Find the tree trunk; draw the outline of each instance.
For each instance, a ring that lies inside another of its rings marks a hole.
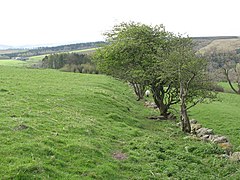
[[[181,109],[180,113],[181,113],[180,115],[182,127],[182,131],[186,133],[190,133],[191,132],[191,128],[189,118],[187,113],[186,100],[186,92],[184,92],[184,89],[182,83],[180,83],[180,109]]]
[[[143,100],[144,94],[144,89],[145,89],[144,85],[139,84],[135,83],[131,83],[134,89],[134,91],[138,98],[137,101],[141,100],[142,98]]]
[[[165,117],[166,118],[167,118],[169,114],[168,112],[169,106],[166,104],[164,104],[164,91],[160,91],[164,88],[160,86],[156,87],[152,85],[151,89],[152,88],[153,97],[154,101],[160,112],[160,115]]]
[[[163,100],[161,100],[160,103],[159,112],[160,110],[160,115],[166,117],[164,118],[168,118],[169,112],[168,111],[169,107],[165,104],[164,105]]]
[[[186,133],[190,133],[191,132],[191,128],[189,119],[186,108],[186,105],[185,105],[181,103],[181,117],[180,115],[181,119],[182,127],[182,131]]]

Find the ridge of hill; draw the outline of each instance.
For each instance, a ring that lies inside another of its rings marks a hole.
[[[0,54],[3,56],[8,56],[9,58],[18,57],[25,57],[36,56],[41,55],[58,53],[63,52],[80,51],[80,50],[91,49],[99,47],[100,45],[104,43],[105,42],[99,41],[95,42],[92,42],[80,43],[63,45],[50,47],[41,47],[30,49],[17,49],[10,50],[12,49],[4,50],[0,51]]]
[[[224,53],[235,52],[240,49],[240,38],[236,38],[234,39],[221,39],[213,40],[211,43],[204,47],[199,50],[199,51],[201,54],[205,54],[205,53],[209,54],[213,52],[218,53]]]
[[[0,50],[6,50],[4,49],[14,48],[11,46],[0,44]]]
[[[0,90],[0,129],[0,153],[0,178],[5,179],[200,179],[240,179],[240,165],[218,157],[224,151],[214,144],[194,140],[185,136],[173,121],[153,121],[146,118],[159,113],[153,110],[145,108],[142,102],[136,100],[132,90],[127,84],[103,75],[94,75],[74,73],[65,73],[54,70],[29,69],[4,66],[0,66],[1,85]]]
[[[56,53],[63,52],[68,52],[81,50],[88,49],[96,48],[100,46],[106,42],[101,41],[98,41],[94,42],[89,42],[83,43],[69,44],[56,46],[46,47],[40,47],[29,49],[8,49],[12,47],[8,46],[1,46],[0,44],[0,54],[4,57],[12,58],[13,57],[19,57],[17,56],[23,57],[21,56],[27,57],[40,55]],[[237,36],[210,36],[208,37],[190,37],[193,39],[194,45],[194,49],[198,51],[198,50],[202,53],[212,51],[214,50],[219,51],[230,51],[235,50],[240,48],[239,46],[240,38]],[[5,49],[5,50],[1,49],[1,47]]]
[[[202,54],[214,52],[218,53],[221,52],[223,53],[235,51],[239,49],[240,49],[240,37],[236,36],[215,36],[211,37],[192,37],[195,46],[194,48]]]

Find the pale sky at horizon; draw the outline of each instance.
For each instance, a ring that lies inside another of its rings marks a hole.
[[[0,13],[1,20],[0,35],[0,44],[14,46],[25,45],[62,44],[84,42],[97,41],[104,40],[102,33],[112,28],[116,23],[132,21],[155,25],[158,24],[163,24],[167,30],[176,33],[186,34],[190,36],[225,36],[229,35],[240,36],[240,24],[238,20],[240,16],[239,9],[240,5],[240,1],[236,0],[174,0],[92,0],[2,0],[0,3],[1,8]]]

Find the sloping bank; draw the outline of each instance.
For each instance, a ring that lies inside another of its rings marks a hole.
[[[218,158],[217,154],[222,154],[223,150],[216,145],[183,138],[184,134],[176,127],[175,123],[167,121],[152,121],[145,118],[155,114],[151,109],[144,108],[144,102],[137,102],[133,93],[128,85],[109,77],[101,75],[89,75],[74,73],[65,73],[53,70],[37,70],[0,66],[0,140],[1,144],[0,149],[0,177],[4,179],[29,179],[33,178],[46,179],[165,179],[169,178],[184,179],[223,179],[229,178],[240,179],[240,165],[227,160]]]

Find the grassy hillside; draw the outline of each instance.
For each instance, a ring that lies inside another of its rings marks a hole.
[[[0,143],[0,175],[1,179],[240,179],[240,165],[218,157],[223,152],[216,145],[189,139],[177,128],[174,122],[166,121],[152,121],[145,118],[158,112],[144,107],[143,102],[138,102],[129,86],[112,78],[101,75],[91,75],[75,73],[65,73],[52,70],[42,70],[18,68],[14,67],[0,66]],[[199,111],[195,110],[192,115],[200,118]],[[235,114],[239,113],[235,108],[233,112],[230,107],[229,111]],[[236,146],[238,141],[233,140]],[[231,130],[237,132],[236,128]]]
[[[26,62],[24,61],[15,60],[7,59],[2,59],[4,60],[0,60],[0,66],[11,66],[18,67],[16,66],[21,67],[22,67],[26,65]]]

